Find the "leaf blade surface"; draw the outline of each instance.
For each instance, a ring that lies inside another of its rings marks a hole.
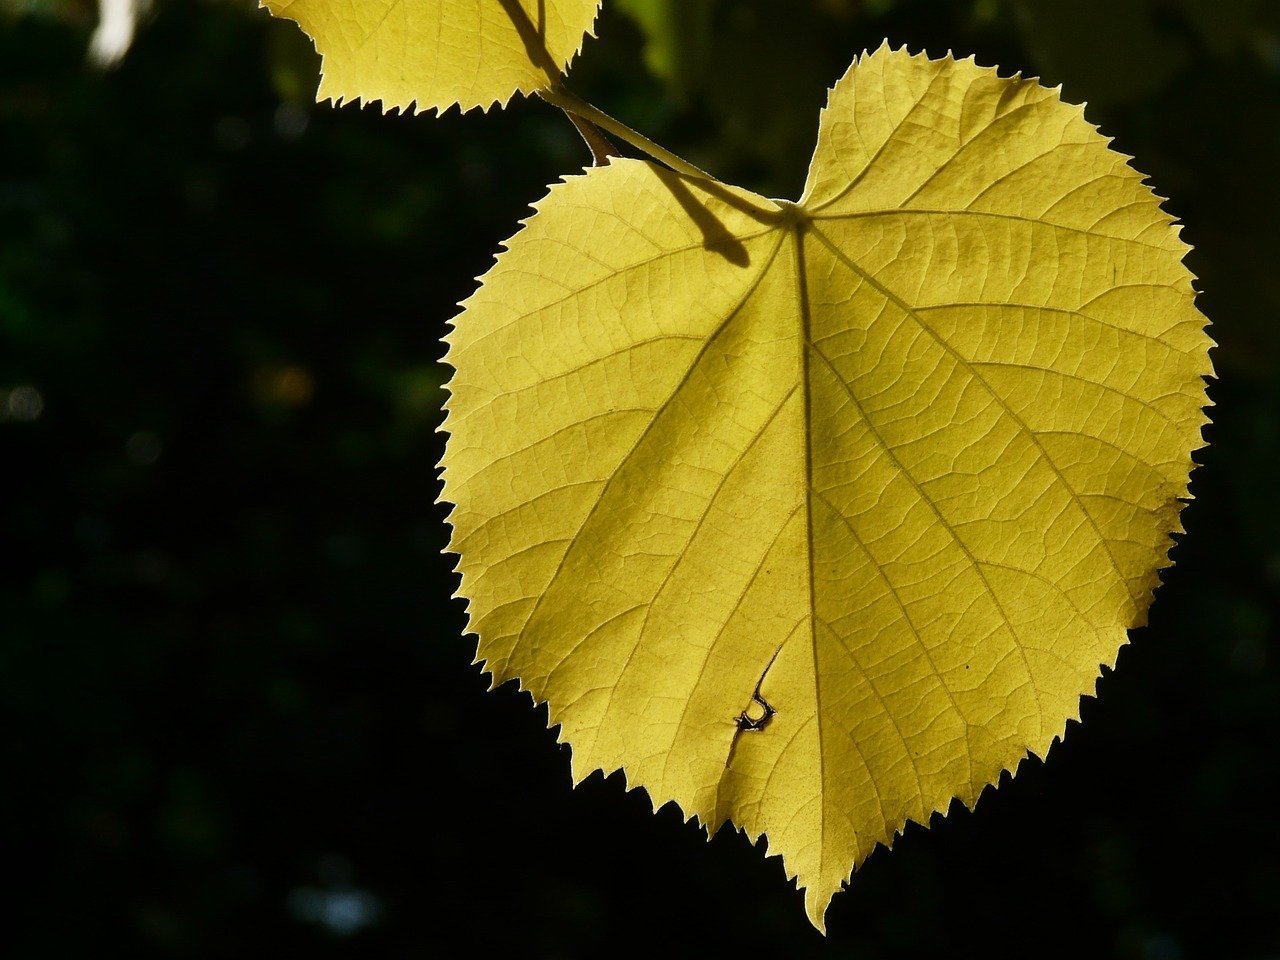
[[[729,820],[782,855],[816,926],[853,866],[915,819],[923,823],[957,797],[968,804],[1030,751],[1043,756],[1145,613],[1166,557],[1203,423],[1209,346],[1176,229],[1140,176],[1053,90],[950,59],[933,61],[884,48],[858,62],[830,94],[805,195],[797,205],[772,201],[630,160],[557,184],[469,300],[453,334],[445,486],[473,629],[495,682],[519,677],[572,745],[573,778],[621,769],[659,805],[672,801],[713,830]]]
[[[457,104],[462,111],[507,104],[515,93],[527,94],[542,89],[566,71],[593,25],[601,0],[311,0],[259,0],[273,15],[294,20],[313,40],[324,61],[316,100],[351,101],[381,101],[384,109],[445,110]]]

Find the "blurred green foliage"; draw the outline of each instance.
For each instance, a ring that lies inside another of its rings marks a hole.
[[[1146,172],[1183,220],[1218,341],[1215,421],[1185,520],[1189,532],[1145,629],[1046,764],[1028,762],[1001,790],[874,855],[831,909],[829,943],[812,934],[778,867],[731,833],[707,843],[671,809],[651,817],[645,798],[597,778],[575,792],[543,714],[507,687],[491,694],[473,666],[434,501],[444,325],[547,183],[587,161],[569,123],[537,102],[486,116],[404,117],[311,104],[318,62],[305,37],[242,1],[154,3],[127,58],[111,72],[85,63],[96,5],[75,0],[5,0],[0,8],[0,448],[3,467],[0,637],[0,848],[13,881],[1,934],[5,957],[448,956],[507,949],[542,957],[589,957],[619,949],[870,958],[930,956],[1267,957],[1280,953],[1280,826],[1274,810],[1280,716],[1280,322],[1280,7],[1271,0],[610,0],[570,83],[578,92],[725,179],[777,196],[798,194],[825,92],[857,52],[882,41],[967,54],[1061,84]]]

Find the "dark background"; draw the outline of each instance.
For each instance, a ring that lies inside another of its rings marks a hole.
[[[1027,760],[1014,781],[872,856],[829,910],[829,941],[811,931],[779,867],[730,831],[711,841],[613,779],[570,789],[566,757],[526,698],[507,688],[488,694],[461,629],[436,482],[443,326],[546,183],[586,162],[571,126],[548,106],[521,100],[505,113],[409,117],[313,105],[317,60],[297,28],[237,2],[158,2],[122,65],[108,72],[85,65],[93,6],[72,1],[0,0],[0,799],[0,955],[17,958],[586,956],[624,949],[746,957],[1280,957],[1280,837],[1276,775],[1280,708],[1280,5],[1270,0],[610,0],[571,82],[574,89],[724,178],[772,195],[798,195],[825,91],[861,49],[891,40],[1039,74],[1090,109],[1183,218],[1218,347],[1215,420],[1184,518],[1190,532],[1144,629],[1045,764]]]

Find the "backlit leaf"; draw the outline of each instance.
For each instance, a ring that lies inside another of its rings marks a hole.
[[[1057,91],[948,58],[934,61],[885,48],[860,60],[830,94],[803,199],[792,205],[626,159],[555,186],[467,302],[451,336],[445,491],[479,655],[497,682],[519,677],[572,746],[573,778],[620,769],[658,805],[672,801],[713,830],[728,819],[783,857],[817,926],[832,895],[876,845],[959,799],[968,804],[1029,752],[1044,755],[1148,609],[1201,439],[1209,347],[1177,230],[1141,177]]]
[[[344,101],[381,101],[385,109],[443,110],[458,104],[462,110],[507,103],[515,93],[529,93],[545,87],[568,68],[594,21],[601,0],[259,0],[274,15],[295,20],[313,40],[324,61],[317,98]]]

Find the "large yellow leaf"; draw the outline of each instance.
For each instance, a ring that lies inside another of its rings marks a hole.
[[[317,98],[344,101],[381,101],[385,109],[444,110],[456,104],[463,110],[507,103],[516,92],[527,93],[544,88],[567,68],[579,49],[597,14],[600,0],[259,0],[273,15],[294,19],[313,40],[324,61]]]
[[[635,161],[620,161],[555,186],[467,303],[451,338],[445,490],[479,654],[497,682],[519,677],[572,745],[573,778],[620,768],[659,805],[673,800],[712,830],[729,819],[782,855],[819,927],[829,899],[874,847],[959,798],[968,805],[1030,751],[1043,756],[1147,610],[1166,556],[1203,424],[1209,345],[1176,229],[1140,176],[1055,90],[952,59],[933,61],[884,48],[858,62],[831,92],[803,200],[778,203]]]

